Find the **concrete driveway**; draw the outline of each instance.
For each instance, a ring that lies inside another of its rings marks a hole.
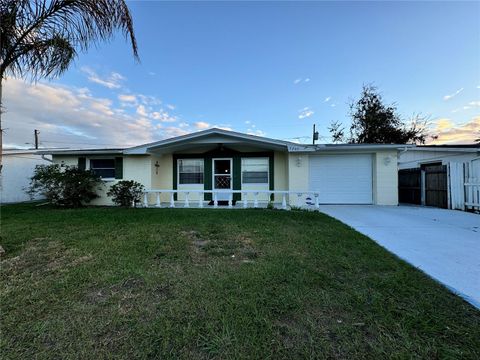
[[[458,211],[412,206],[382,206],[348,205],[322,205],[319,210],[334,217],[371,238],[379,244],[442,283],[475,306],[480,309],[480,215]]]

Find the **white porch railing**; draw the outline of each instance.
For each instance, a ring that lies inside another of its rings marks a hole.
[[[218,208],[219,201],[219,194],[223,195],[228,194],[228,200],[223,200],[228,202],[228,208],[233,208],[233,194],[241,194],[242,200],[239,201],[243,208],[253,207],[258,209],[260,200],[259,195],[267,195],[268,199],[273,195],[281,196],[281,203],[280,207],[283,209],[288,209],[287,200],[292,196],[296,196],[300,203],[302,196],[311,196],[313,203],[309,204],[319,209],[319,192],[303,191],[260,190],[160,190],[144,190],[143,203],[143,207],[162,207],[161,194],[168,194],[169,200],[166,207],[174,208],[179,207],[189,208],[192,204],[199,208],[204,208],[204,194],[212,194],[213,208]],[[149,195],[155,195],[155,202],[151,204],[149,201]],[[184,200],[175,200],[175,194],[184,196]],[[199,199],[193,200],[189,197],[195,193]],[[270,202],[269,200],[263,202]]]

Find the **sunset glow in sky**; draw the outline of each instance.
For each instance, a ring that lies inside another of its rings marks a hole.
[[[128,44],[120,34],[111,42],[80,55],[73,66],[60,78],[35,84],[11,78],[4,82],[5,146],[28,146],[33,140],[33,129],[39,129],[43,147],[126,147],[215,126],[275,138],[303,142],[310,141],[312,124],[316,123],[323,142],[330,142],[327,126],[334,120],[349,124],[349,101],[359,97],[363,83],[375,83],[387,103],[396,103],[399,112],[406,120],[418,113],[429,117],[431,133],[439,136],[437,143],[469,143],[479,136],[480,124],[480,2],[184,2],[130,1],[139,48],[141,63],[135,63]]]

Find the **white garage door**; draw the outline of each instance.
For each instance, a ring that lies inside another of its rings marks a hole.
[[[354,155],[318,155],[310,156],[310,168],[309,170],[310,176],[309,180],[310,190],[319,192],[319,202],[325,204],[370,204],[373,202],[372,187],[372,154],[356,154]]]

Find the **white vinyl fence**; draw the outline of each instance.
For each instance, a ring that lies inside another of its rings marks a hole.
[[[451,209],[480,211],[480,159],[475,159],[475,160],[463,163],[449,163],[449,201]]]

